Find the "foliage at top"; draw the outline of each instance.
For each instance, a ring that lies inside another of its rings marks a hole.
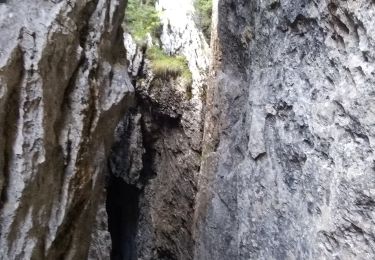
[[[185,84],[190,85],[192,84],[192,75],[190,69],[189,71],[188,63],[185,57],[178,55],[171,56],[165,53],[161,48],[156,45],[150,47],[145,45],[147,35],[150,34],[154,42],[159,37],[158,33],[161,27],[161,23],[159,15],[155,8],[155,0],[128,0],[128,4],[125,15],[124,27],[127,32],[131,34],[137,44],[146,47],[146,56],[150,61],[152,70],[156,77],[163,78],[168,78],[169,76],[180,77],[183,79]]]
[[[195,19],[198,26],[202,31],[205,37],[208,42],[210,41],[211,33],[211,27],[212,9],[213,5],[212,4],[212,0],[195,0],[194,5],[194,6],[196,10],[196,15]]]
[[[150,35],[154,37],[161,25],[159,15],[155,8],[155,0],[129,0],[128,3],[125,15],[125,24],[124,26],[126,31],[131,34],[137,43],[142,44],[145,42],[147,34],[152,34]]]
[[[152,70],[156,76],[163,77],[167,77],[168,75],[181,76],[189,86],[192,82],[192,75],[189,69],[187,61],[185,57],[181,56],[172,56],[168,55],[162,50],[158,47],[154,46],[147,50],[147,56],[149,60],[150,58]]]

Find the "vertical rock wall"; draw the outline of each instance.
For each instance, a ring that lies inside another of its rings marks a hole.
[[[272,1],[218,0],[215,6],[213,78],[208,93],[208,113],[206,119],[202,169],[198,189],[196,219],[197,226],[195,259],[373,259],[375,254],[374,231],[375,217],[374,127],[375,39],[375,6],[373,1]]]
[[[0,2],[0,192],[0,259],[86,259],[96,206],[102,195],[102,171],[106,164],[106,159],[115,127],[133,98],[133,89],[127,74],[125,63],[125,53],[120,25],[126,1],[115,0],[25,1],[8,0]]]

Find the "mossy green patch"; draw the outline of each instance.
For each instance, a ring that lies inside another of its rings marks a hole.
[[[176,56],[172,56],[168,55],[164,52],[159,47],[153,46],[147,50],[147,57],[151,62],[151,68],[155,75],[159,77],[166,77],[172,75],[177,77],[178,76],[182,77],[188,85],[192,85],[192,75],[189,69],[187,59],[183,56],[178,55]]]

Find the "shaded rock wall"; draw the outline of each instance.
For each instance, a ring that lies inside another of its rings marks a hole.
[[[113,131],[133,98],[133,88],[127,75],[126,60],[120,25],[126,1],[113,0],[81,1],[21,1],[9,0],[0,2],[0,192],[0,259],[86,259],[95,212],[103,190],[102,170],[106,165],[106,158],[112,141]]]
[[[212,84],[208,92],[202,169],[198,189],[196,219],[197,226],[195,259],[373,259],[375,254],[374,234],[374,202],[375,198],[374,145],[374,83],[375,31],[374,1],[266,1],[216,0],[214,23]]]
[[[171,74],[161,75],[153,72],[151,62],[144,54],[144,47],[136,46],[130,35],[124,35],[130,65],[129,70],[134,82],[137,101],[137,105],[126,115],[116,131],[116,141],[109,161],[111,177],[108,188],[109,195],[120,185],[127,191],[137,188],[138,194],[133,201],[125,205],[117,202],[129,198],[129,193],[119,194],[107,200],[110,228],[115,231],[120,227],[125,229],[119,234],[114,234],[114,240],[116,257],[123,259],[187,259],[193,259],[194,243],[192,234],[197,175],[199,171],[201,154],[201,143],[203,131],[203,117],[206,76],[208,68],[208,47],[201,32],[197,28],[193,20],[193,1],[158,1],[157,8],[161,13],[162,32],[160,38],[160,47],[169,55],[184,55],[187,59],[193,80],[190,84],[181,76]],[[137,228],[135,233],[130,229],[134,227],[125,226],[123,219],[131,220],[134,212],[131,208],[137,211]],[[122,220],[118,219],[118,212],[123,215]],[[130,207],[135,201],[138,207]]]

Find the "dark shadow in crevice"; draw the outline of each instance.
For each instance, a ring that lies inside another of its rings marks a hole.
[[[108,225],[111,236],[112,243],[111,260],[132,260],[137,259],[137,253],[135,239],[139,212],[138,205],[140,191],[136,187],[128,184],[121,178],[110,175],[107,185],[107,197],[106,206],[108,217]]]

